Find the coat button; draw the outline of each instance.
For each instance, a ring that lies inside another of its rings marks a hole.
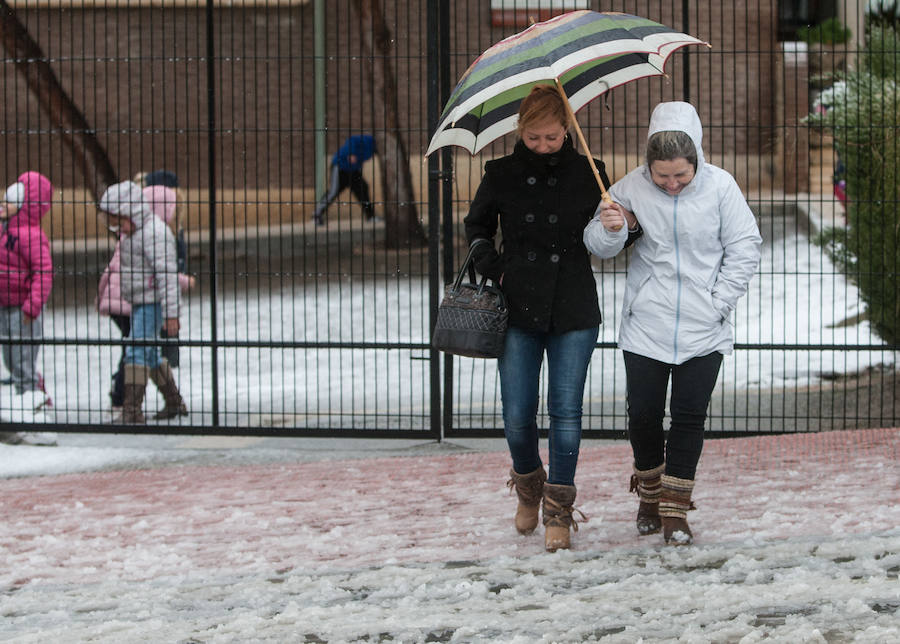
[[[533,223],[535,220],[535,215],[532,213],[527,213],[525,216],[525,221],[528,223]]]
[[[536,261],[537,257],[537,253],[534,251],[529,251],[527,255],[527,259],[532,262]]]
[[[557,182],[557,178],[555,177],[549,177],[547,180],[547,185],[551,187],[555,186]]]
[[[527,184],[532,186],[536,184],[537,180],[535,176],[529,176],[526,180]]]
[[[560,255],[553,253],[550,257],[551,262],[554,263],[558,263],[560,259]]]
[[[548,222],[551,224],[556,224],[558,220],[558,216],[555,214],[550,214],[548,217]]]

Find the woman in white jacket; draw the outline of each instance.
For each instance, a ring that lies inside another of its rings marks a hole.
[[[694,107],[685,102],[670,102],[657,105],[650,119],[645,165],[636,168],[609,189],[613,203],[602,202],[584,232],[585,245],[593,254],[607,259],[622,251],[631,231],[634,248],[629,262],[618,345],[623,351],[627,379],[628,433],[634,457],[631,486],[640,496],[637,526],[640,535],[662,532],[666,543],[676,545],[690,544],[693,537],[686,519],[703,442],[706,412],[724,354],[730,354],[734,345],[731,314],[739,297],[745,293],[759,263],[761,239],[756,221],[733,176],[703,160],[702,125]],[[670,407],[671,423],[667,442],[664,436],[663,421],[670,375],[672,383]]]

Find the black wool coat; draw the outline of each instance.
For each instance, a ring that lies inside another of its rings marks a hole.
[[[499,223],[502,238],[499,253],[493,244],[480,244],[476,249],[475,264],[478,272],[496,282],[503,276],[502,288],[509,307],[509,325],[525,329],[560,333],[597,326],[601,323],[596,284],[582,237],[584,228],[593,216],[602,194],[586,157],[576,152],[568,136],[559,152],[548,154],[537,154],[529,150],[520,139],[512,154],[486,163],[484,176],[464,220],[466,236],[470,244],[476,239],[483,238],[495,242]],[[609,185],[604,165],[596,161],[604,185]]]

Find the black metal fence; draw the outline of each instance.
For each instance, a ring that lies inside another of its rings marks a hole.
[[[430,330],[444,283],[454,275],[464,242],[460,226],[486,160],[511,150],[512,134],[474,156],[453,148],[423,156],[443,103],[467,66],[488,46],[561,8],[628,12],[657,20],[710,42],[711,50],[681,50],[669,59],[664,76],[639,80],[601,96],[577,115],[595,156],[604,159],[613,181],[638,164],[650,110],[659,100],[689,100],[704,120],[706,157],[735,174],[758,218],[765,242],[762,266],[735,313],[736,351],[725,360],[710,412],[710,435],[897,425],[896,346],[882,340],[865,319],[866,306],[855,285],[812,240],[818,229],[846,225],[832,141],[802,121],[838,79],[834,72],[857,63],[866,17],[863,1],[802,3],[768,0],[751,5],[693,1],[357,0],[261,0],[236,4],[213,1],[2,2],[2,180],[12,184],[26,170],[40,171],[54,183],[54,202],[42,223],[52,252],[53,287],[39,320],[41,339],[4,338],[7,347],[40,346],[36,365],[53,406],[24,423],[66,431],[134,431],[114,421],[109,393],[123,346],[131,342],[97,306],[94,297],[117,242],[97,216],[97,201],[107,184],[164,168],[177,178],[179,203],[173,229],[183,233],[187,253],[183,272],[196,283],[182,294],[181,322],[175,375],[190,414],[167,421],[151,421],[140,432],[405,437],[489,436],[503,432],[495,363],[443,356],[429,347]],[[615,343],[627,258],[594,263],[604,319],[585,394],[585,433],[590,436],[621,436],[625,426],[623,365]],[[348,136],[373,135],[379,154],[362,165],[374,218],[351,190],[342,191],[316,224],[316,203],[328,190],[332,156]],[[832,17],[851,27],[852,38],[824,52],[797,42],[799,27]],[[15,417],[22,400],[8,378],[0,387],[0,418]],[[144,406],[148,418],[164,404],[151,385]],[[7,301],[2,315],[17,316],[17,303]]]

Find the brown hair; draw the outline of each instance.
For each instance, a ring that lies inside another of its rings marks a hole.
[[[698,164],[698,155],[694,142],[686,132],[680,131],[660,131],[653,134],[648,140],[646,152],[646,159],[648,167],[655,161],[670,161],[677,158],[684,158],[691,163],[696,172]]]
[[[519,109],[517,131],[520,137],[524,129],[535,124],[553,120],[557,121],[567,130],[570,125],[569,114],[563,99],[556,87],[551,85],[536,85],[523,100]]]

